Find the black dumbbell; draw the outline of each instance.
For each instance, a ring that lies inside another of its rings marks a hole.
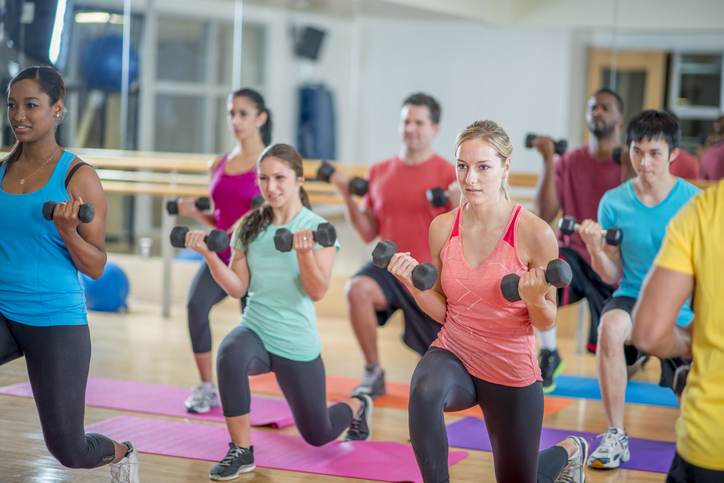
[[[83,223],[90,223],[94,218],[95,211],[93,205],[89,203],[84,203],[80,205],[78,215],[79,220]],[[48,201],[44,203],[42,209],[43,217],[47,220],[53,220],[54,208],[58,204],[52,201]]]
[[[317,230],[312,232],[313,240],[321,245],[325,247],[330,247],[334,245],[337,239],[336,229],[333,225],[327,222],[325,222],[318,225]],[[289,230],[285,228],[281,228],[276,230],[274,237],[275,248],[280,251],[285,252],[291,251],[293,244],[293,233]]]
[[[251,201],[251,209],[255,209],[259,207],[264,204],[264,197],[261,195],[256,195]]]
[[[547,283],[556,287],[561,288],[570,284],[572,277],[572,272],[569,264],[560,258],[549,262],[545,271],[545,278]],[[521,300],[518,289],[520,276],[514,273],[506,274],[502,279],[500,287],[504,298],[510,302],[515,302]]]
[[[204,241],[210,251],[219,252],[225,250],[228,246],[228,237],[227,233],[221,230],[213,229],[204,237]],[[185,243],[186,235],[189,231],[189,228],[184,226],[175,226],[170,233],[170,241],[172,246],[179,248],[183,248],[187,245]]]
[[[194,203],[196,207],[199,211],[206,211],[210,209],[211,205],[210,199],[207,197],[200,197],[195,199]],[[178,215],[178,199],[167,201],[166,206],[167,213],[170,215]]]
[[[602,235],[608,245],[617,246],[621,244],[623,236],[621,228],[613,227],[606,230],[602,230]],[[577,226],[579,226],[575,218],[571,216],[563,216],[559,222],[559,230],[564,234],[569,236],[573,234]]]
[[[567,140],[563,139],[558,139],[560,140],[554,141],[554,152],[559,155],[563,155],[567,150],[568,145]],[[525,148],[532,148],[535,139],[540,136],[533,133],[527,133],[525,140]]]
[[[354,177],[349,181],[348,190],[352,194],[358,196],[363,196],[368,192],[369,186],[369,182],[365,179],[358,177]],[[328,161],[322,160],[316,174],[316,179],[329,183],[332,176],[337,169]]]
[[[439,187],[434,188],[426,190],[426,197],[433,207],[439,208],[446,207],[448,204],[449,200],[446,189]]]
[[[414,286],[420,290],[427,290],[433,287],[437,279],[437,270],[435,266],[429,263],[418,264],[413,270],[411,278]],[[392,257],[397,251],[397,247],[394,242],[388,240],[384,240],[377,243],[372,253],[372,259],[374,264],[380,268],[386,269]]]

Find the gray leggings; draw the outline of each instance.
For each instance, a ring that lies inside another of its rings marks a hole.
[[[70,468],[94,468],[111,462],[115,457],[114,443],[108,438],[99,434],[85,433],[84,426],[85,397],[91,352],[89,329],[87,325],[38,327],[16,323],[0,315],[0,347],[16,346],[16,354],[24,355],[28,373],[46,445],[51,454],[63,465]]]
[[[187,306],[188,327],[193,351],[195,354],[211,352],[212,342],[209,315],[211,308],[227,297],[227,293],[214,281],[208,266],[204,261],[194,277],[189,292]],[[241,298],[241,307],[243,312],[245,298]]]
[[[561,447],[555,446],[538,453],[543,413],[543,393],[539,381],[527,387],[516,388],[489,383],[470,375],[457,357],[449,351],[433,347],[422,358],[413,374],[410,391],[409,416],[409,427],[412,445],[425,483],[438,483],[449,482],[448,465],[448,443],[443,412],[463,410],[478,405],[483,411],[492,446],[496,480],[500,483],[553,482],[567,462],[567,451]]]
[[[271,354],[265,348],[260,338],[251,330],[241,325],[236,327],[225,337],[220,346],[217,358],[217,373],[221,400],[224,416],[233,417],[244,415],[250,412],[251,395],[248,376],[270,372],[274,372],[278,383],[289,405],[299,432],[306,442],[314,446],[321,446],[335,439],[350,425],[353,415],[351,407],[344,403],[339,403],[327,408],[324,366],[320,356],[311,361],[295,361]]]

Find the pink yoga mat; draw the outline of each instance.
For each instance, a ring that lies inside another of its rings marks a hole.
[[[304,442],[301,437],[266,431],[253,431],[252,436],[256,465],[260,467],[335,476],[393,482],[423,482],[411,446],[396,442],[347,442],[335,441],[321,447],[313,447]],[[224,457],[228,449],[229,437],[225,427],[126,416],[122,416],[88,426],[86,430],[100,433],[117,440],[131,440],[140,452],[210,461],[215,462]],[[448,464],[452,465],[467,457],[467,452],[451,451]]]
[[[200,415],[187,412],[182,404],[190,392],[190,389],[160,385],[101,378],[89,378],[86,393],[86,406],[170,416],[221,422],[225,421],[220,407],[214,408],[208,413]],[[251,425],[256,426],[267,426],[281,428],[295,424],[287,402],[283,399],[253,396],[251,404]],[[29,383],[20,383],[15,385],[0,387],[0,394],[24,397],[33,397]]]

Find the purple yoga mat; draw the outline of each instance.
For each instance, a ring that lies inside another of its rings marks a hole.
[[[218,422],[225,421],[220,407],[214,408],[208,413],[204,414],[187,413],[182,403],[190,393],[190,389],[129,381],[100,378],[89,378],[86,393],[86,405],[96,407],[160,415],[195,419]],[[283,399],[253,396],[251,404],[251,425],[256,426],[267,426],[281,428],[295,424],[287,402]],[[15,385],[0,387],[0,394],[24,397],[33,397],[29,383],[20,383]]]
[[[266,431],[252,431],[252,438],[256,465],[260,467],[335,476],[393,482],[423,482],[411,446],[396,442],[347,442],[335,441],[320,447],[313,447],[304,442],[301,437]],[[139,452],[217,462],[224,457],[228,449],[229,436],[225,427],[127,416],[122,416],[88,426],[85,430],[100,433],[117,440],[131,440]],[[454,451],[449,454],[449,464],[452,465],[467,457],[467,452]]]
[[[645,439],[629,438],[629,446],[632,460],[620,466],[627,469],[663,473],[667,472],[674,457],[675,451],[675,443]],[[484,451],[493,451],[484,420],[468,417],[447,425],[447,433],[450,446]],[[591,451],[596,447],[600,438],[596,441],[596,434],[592,433],[548,428],[542,428],[540,448],[544,449],[554,445],[570,435],[577,435],[586,439],[591,445]]]

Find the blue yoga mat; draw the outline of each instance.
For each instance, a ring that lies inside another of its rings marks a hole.
[[[625,401],[629,403],[671,407],[678,407],[678,403],[674,394],[670,388],[665,388],[651,383],[635,381],[629,381],[626,392]],[[577,376],[561,375],[556,378],[556,389],[547,395],[554,396],[600,400],[601,396],[597,379],[588,377]]]

